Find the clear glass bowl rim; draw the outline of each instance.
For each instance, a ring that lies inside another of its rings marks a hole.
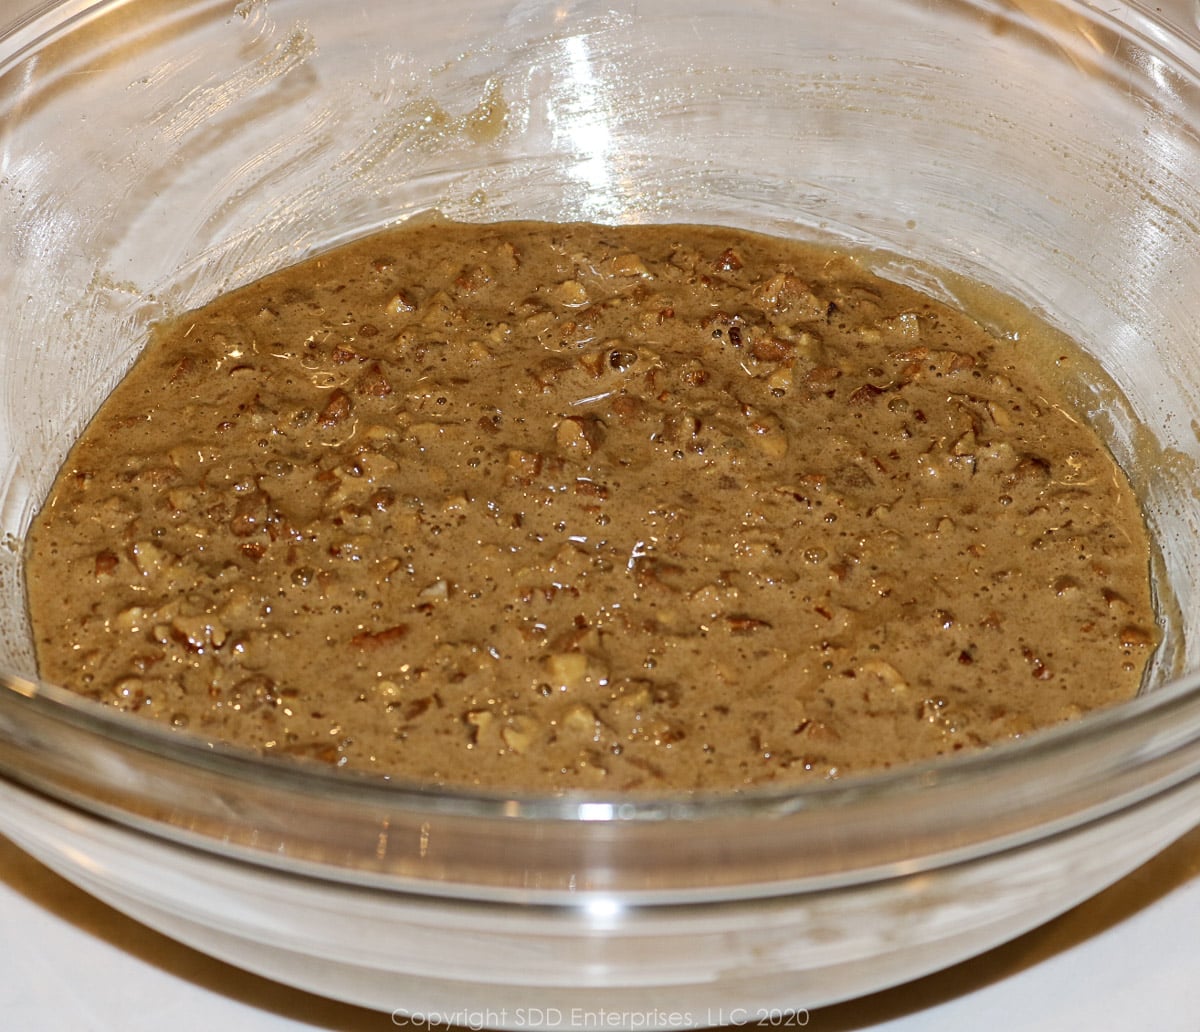
[[[914,764],[832,780],[755,786],[735,791],[656,793],[607,793],[599,790],[537,793],[455,786],[437,786],[354,770],[337,769],[318,762],[276,758],[139,719],[63,688],[0,671],[0,744],[5,730],[17,727],[23,710],[96,739],[224,778],[246,779],[333,801],[368,797],[374,804],[431,813],[443,811],[480,817],[529,820],[650,821],[682,818],[697,821],[734,816],[817,810],[848,806],[862,800],[937,792],[940,786],[979,785],[1034,765],[1055,764],[1064,772],[1071,760],[1084,755],[1126,757],[1132,748],[1138,762],[1150,765],[1194,744],[1200,759],[1200,673],[1189,674],[1139,697],[1009,742]],[[596,804],[611,807],[611,814],[602,819]]]

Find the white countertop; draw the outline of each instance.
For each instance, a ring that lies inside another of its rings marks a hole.
[[[986,955],[902,988],[811,1013],[805,1027],[816,1032],[1074,1032],[1198,1032],[1200,1025],[1200,834],[1198,830],[1114,887],[1048,925]],[[166,939],[86,896],[0,837],[0,1028],[17,1032],[139,1032],[143,1030],[261,1032],[316,1029],[356,1032],[396,1028],[388,1016],[337,1004],[245,974]],[[0,0],[0,27],[12,22],[33,0]]]
[[[1200,1027],[1200,838],[1199,829],[1117,885],[1046,926],[981,957],[915,983],[868,998],[810,1013],[806,1027],[812,1032],[1197,1032]],[[363,1032],[396,1028],[388,1015],[337,1004],[248,975],[170,941],[86,896],[0,837],[0,1028],[17,1032],[212,1032],[288,1032],[311,1029]]]

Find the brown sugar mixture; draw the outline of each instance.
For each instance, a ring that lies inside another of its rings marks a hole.
[[[967,316],[825,249],[714,227],[426,223],[369,237],[230,294],[163,327],[72,452],[29,540],[28,583],[42,675],[84,694],[210,738],[424,782],[534,790],[722,789],[844,775],[995,743],[1134,695],[1156,638],[1145,527],[1129,487],[1100,440],[1068,407],[1019,334],[993,334]]]

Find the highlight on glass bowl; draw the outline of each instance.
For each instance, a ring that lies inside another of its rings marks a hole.
[[[1200,697],[1195,640],[1200,367],[1192,342],[1200,261],[1198,29],[1188,10],[1008,0],[814,4],[458,2],[420,8],[253,2],[55,3],[15,23],[0,44],[0,520],[0,831],[57,872],[155,930],[270,979],[398,1015],[483,1014],[494,1027],[589,1028],[616,1011],[645,1027],[719,1026],[732,1014],[793,1015],[915,978],[999,945],[1112,884],[1193,827],[1200,815]]]

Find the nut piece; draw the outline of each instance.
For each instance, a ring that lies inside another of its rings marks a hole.
[[[553,687],[566,690],[580,687],[584,682],[588,667],[588,660],[586,654],[582,652],[555,653],[546,658],[544,665]]]
[[[557,285],[552,291],[552,295],[557,302],[567,307],[581,307],[587,304],[589,300],[586,288],[576,280],[567,280]]]
[[[318,417],[318,422],[325,427],[332,427],[337,425],[350,415],[352,410],[351,398],[341,389],[336,389],[331,394],[325,406]]]
[[[416,307],[409,299],[403,291],[398,291],[387,303],[385,307],[387,313],[394,316],[411,313],[415,311]]]
[[[152,577],[162,573],[169,564],[171,557],[164,549],[150,541],[138,541],[131,546],[130,551],[136,567],[143,576]]]
[[[507,475],[510,482],[516,483],[526,486],[530,486],[541,471],[543,460],[541,454],[515,449],[509,449],[506,459]]]
[[[649,273],[645,265],[637,254],[631,253],[625,253],[614,256],[610,261],[609,266],[612,275],[638,277],[649,277]]]
[[[493,712],[487,709],[478,709],[469,711],[463,715],[463,719],[471,728],[471,745],[478,745],[488,736],[495,721],[495,716]]]
[[[1154,643],[1154,634],[1142,627],[1134,625],[1126,625],[1120,629],[1120,638],[1122,646],[1128,648],[1135,648],[1148,647]]]
[[[363,651],[374,651],[395,644],[407,635],[409,628],[404,624],[400,624],[375,632],[362,631],[352,636],[350,640],[351,645]]]
[[[909,684],[895,667],[885,661],[873,660],[862,663],[861,668],[861,673],[879,678],[890,693],[902,695],[908,693],[910,689]]]
[[[560,721],[561,728],[566,732],[576,737],[586,738],[593,741],[599,740],[603,727],[596,714],[589,706],[582,704],[575,704],[568,709]]]
[[[506,747],[513,752],[522,755],[526,753],[535,745],[537,722],[528,716],[519,714],[512,717],[507,725],[500,730],[500,737]]]
[[[600,443],[599,424],[594,420],[576,417],[563,418],[556,426],[556,442],[559,453],[566,457],[586,458],[591,456]]]

